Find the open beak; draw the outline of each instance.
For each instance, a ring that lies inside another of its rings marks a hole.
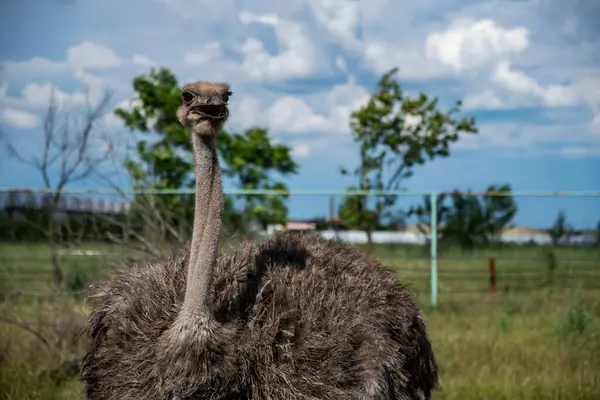
[[[193,107],[190,111],[198,115],[204,119],[223,120],[228,117],[228,109],[226,104],[204,104]]]

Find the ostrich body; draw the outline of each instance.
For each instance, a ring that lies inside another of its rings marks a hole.
[[[220,255],[218,249],[223,197],[220,174],[214,140],[228,116],[227,101],[230,93],[228,85],[202,82],[184,85],[178,116],[181,123],[189,128],[194,150],[197,171],[195,217],[192,241],[188,250],[164,260],[123,269],[95,287],[91,297],[94,306],[89,325],[90,348],[82,364],[84,398],[89,400],[238,399],[408,400],[428,399],[438,380],[436,363],[421,314],[409,291],[398,282],[393,271],[383,268],[376,259],[349,245],[315,236],[311,237],[275,234],[261,244],[246,242]]]

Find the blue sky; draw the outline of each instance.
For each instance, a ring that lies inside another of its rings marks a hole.
[[[240,130],[254,124],[266,126],[277,140],[290,145],[302,168],[300,174],[289,181],[291,189],[342,189],[353,182],[339,178],[337,167],[356,163],[356,151],[348,131],[349,112],[364,103],[379,75],[393,67],[400,67],[399,78],[406,91],[440,97],[442,106],[463,98],[465,114],[476,116],[481,134],[456,143],[451,157],[418,168],[404,188],[419,190],[484,189],[489,184],[510,183],[515,190],[600,191],[600,27],[593,22],[600,13],[598,1],[582,0],[575,3],[552,0],[474,1],[426,0],[419,2],[396,0],[291,0],[287,2],[219,0],[23,0],[19,2],[3,1],[0,29],[0,125],[6,138],[29,157],[40,151],[41,119],[52,87],[61,102],[76,111],[85,103],[84,87],[93,102],[106,87],[114,90],[113,105],[127,105],[132,98],[132,78],[162,65],[173,70],[181,82],[199,79],[229,81],[234,91],[229,129]],[[600,198],[519,198],[520,211],[516,223],[547,227],[562,208],[575,226],[591,227],[600,219]],[[40,174],[3,154],[0,158],[0,187],[42,187]],[[291,216],[298,218],[327,214],[327,198],[296,197],[291,202]],[[107,113],[102,126],[118,139],[129,136],[116,118]],[[86,181],[78,186],[95,187],[100,183]]]

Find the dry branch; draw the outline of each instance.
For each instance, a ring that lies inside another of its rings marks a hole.
[[[87,179],[104,164],[115,147],[106,144],[99,125],[112,95],[108,90],[104,92],[97,104],[91,104],[88,92],[86,90],[86,106],[83,115],[82,123],[78,125],[72,118],[72,109],[61,109],[52,90],[42,129],[42,148],[41,155],[27,158],[14,144],[3,137],[8,154],[24,164],[36,169],[40,173],[45,188],[52,193],[44,197],[42,208],[46,208],[48,215],[48,227],[41,227],[47,237],[51,252],[52,273],[55,284],[60,287],[63,281],[63,273],[57,257],[57,235],[60,229],[57,213],[62,196],[62,191],[66,186]]]

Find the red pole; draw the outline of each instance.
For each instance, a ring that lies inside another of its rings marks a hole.
[[[493,294],[496,292],[496,284],[495,263],[495,258],[489,258],[489,277],[490,293]]]

